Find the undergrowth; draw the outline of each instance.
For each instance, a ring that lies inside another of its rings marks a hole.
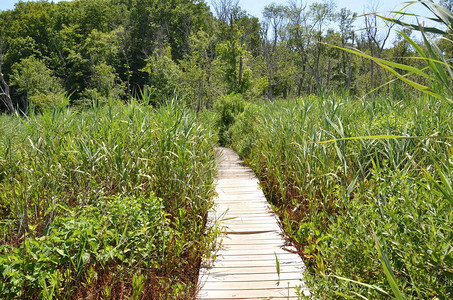
[[[61,108],[21,119],[9,116],[0,116],[0,245],[0,297],[7,299],[19,298],[72,299],[190,299],[196,294],[198,269],[202,258],[208,255],[215,246],[215,230],[205,229],[207,213],[212,204],[214,167],[214,145],[217,137],[196,119],[195,114],[175,102],[157,109],[132,102],[128,105],[112,104],[78,112]]]
[[[381,250],[388,259],[398,287],[407,298],[424,299],[451,299],[453,295],[453,231],[452,189],[453,179],[453,148],[451,143],[453,110],[449,103],[426,98],[406,99],[397,102],[386,98],[359,100],[331,96],[322,98],[310,97],[289,101],[266,102],[246,105],[244,112],[238,115],[229,130],[230,143],[251,166],[259,178],[265,193],[282,219],[283,227],[309,266],[306,276],[314,296],[320,299],[349,298],[387,299],[393,294],[382,264]],[[332,140],[326,144],[321,141]]]

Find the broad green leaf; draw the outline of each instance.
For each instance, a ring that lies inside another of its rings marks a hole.
[[[356,49],[351,49],[325,43],[321,43],[323,44],[343,50],[375,61],[377,63],[379,63],[390,66],[390,67],[399,69],[411,72],[419,75],[429,80],[432,80],[432,77],[425,73],[421,70],[414,67],[410,66],[404,64],[396,63],[386,60],[378,58],[372,56],[362,52]]]
[[[404,27],[407,28],[418,31],[422,31],[437,34],[446,34],[447,32],[438,28],[434,27],[428,27],[407,23],[400,20],[379,15],[375,14],[378,17],[386,21],[391,22]]]
[[[66,256],[66,254],[64,250],[59,248],[55,248],[55,251],[59,254],[64,257]]]
[[[397,32],[405,38],[407,42],[409,42],[412,47],[414,47],[414,48],[423,58],[427,58],[428,57],[422,48],[412,39],[402,31],[398,31],[397,29]]]
[[[376,63],[385,69],[389,71],[406,83],[418,90],[426,94],[434,97],[439,99],[448,101],[448,99],[426,86],[422,85],[407,78],[403,76],[390,67],[375,60]]]
[[[420,1],[418,2],[423,2],[423,4],[429,8],[439,19],[439,20],[447,26],[451,31],[452,27],[453,21],[453,13],[450,11],[445,7],[437,4],[431,1]]]

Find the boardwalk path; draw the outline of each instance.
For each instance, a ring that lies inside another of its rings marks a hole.
[[[302,273],[305,267],[301,259],[298,255],[285,250],[286,249],[295,250],[290,246],[282,247],[285,243],[281,236],[281,230],[275,217],[271,212],[263,193],[258,185],[258,181],[251,170],[244,166],[235,152],[226,148],[219,148],[218,167],[219,173],[216,180],[216,190],[218,195],[215,199],[215,206],[210,215],[210,219],[220,219],[221,226],[225,228],[225,234],[221,239],[221,248],[213,267],[201,269],[199,281],[201,288],[197,299],[298,299],[294,287],[303,285],[302,278]],[[280,276],[278,275],[276,258],[277,256],[280,267]],[[308,296],[308,292],[304,287],[303,291]]]

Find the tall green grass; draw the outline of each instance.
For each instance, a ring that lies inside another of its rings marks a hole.
[[[196,120],[196,115],[175,102],[171,102],[157,109],[133,102],[127,105],[111,104],[79,112],[61,108],[23,119],[0,115],[0,232],[1,236],[0,257],[0,294],[2,298],[72,298],[89,297],[95,299],[107,298],[162,299],[189,298],[195,294],[198,269],[202,257],[209,254],[214,244],[214,232],[205,230],[207,211],[211,207],[214,190],[212,183],[215,170],[214,155],[215,134]]]
[[[453,211],[450,203],[453,171],[451,139],[442,137],[453,136],[452,120],[453,109],[449,103],[427,97],[397,101],[383,98],[360,100],[334,96],[310,97],[295,100],[249,104],[237,118],[229,131],[231,143],[254,169],[266,194],[282,218],[282,225],[310,267],[308,277],[314,296],[320,299],[353,298],[384,299],[401,292],[402,297],[422,299],[433,298],[445,299],[453,297],[453,245]]]

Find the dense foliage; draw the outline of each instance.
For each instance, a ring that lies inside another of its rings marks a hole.
[[[248,99],[284,97],[341,90],[349,94],[363,94],[395,78],[395,74],[379,69],[377,64],[330,46],[353,47],[373,56],[403,63],[415,52],[406,39],[398,38],[391,43],[389,36],[391,25],[370,14],[357,19],[355,14],[346,9],[341,9],[326,0],[307,5],[292,1],[285,5],[271,4],[264,9],[262,21],[240,9],[236,0],[213,1],[214,15],[204,0],[173,0],[169,1],[149,0],[74,0],[55,3],[46,1],[18,2],[14,10],[0,11],[0,59],[6,83],[10,85],[13,105],[23,111],[40,110],[53,106],[57,96],[64,92],[71,97],[71,105],[89,105],[93,102],[108,102],[109,97],[125,101],[138,96],[146,89],[153,103],[159,103],[177,94],[198,111],[213,104],[222,94],[241,93]],[[398,83],[385,85],[383,92],[393,91],[395,97],[400,98],[407,90]],[[446,53],[451,47],[448,42],[442,41]],[[365,30],[356,30],[364,24],[370,27]],[[415,59],[414,64],[424,65]],[[411,30],[405,30],[406,34],[411,35]],[[408,71],[398,70],[403,75]]]
[[[425,5],[438,27],[421,26],[418,20],[406,24],[409,13],[402,19],[368,13],[360,16],[365,28],[359,31],[356,14],[329,1],[309,3],[289,1],[287,5],[270,4],[264,8],[262,21],[241,10],[237,0],[212,1],[213,13],[204,0],[76,0],[59,2],[39,1],[18,2],[13,10],[0,11],[0,114],[0,131],[0,298],[91,299],[180,299],[195,298],[200,260],[210,256],[215,247],[216,228],[205,228],[213,193],[215,143],[234,147],[256,172],[263,188],[281,218],[282,225],[309,266],[308,282],[315,297],[322,299],[344,298],[453,299],[453,213],[452,79],[452,0],[442,0],[443,8],[430,1],[415,1],[408,4]],[[392,28],[401,29],[391,44],[390,32]]]
[[[206,215],[213,195],[214,155],[215,136],[197,122],[193,113],[176,104],[170,104],[157,110],[133,103],[126,106],[111,104],[80,113],[64,109],[52,110],[23,121],[2,115],[0,125],[0,230],[1,234],[0,263],[0,293],[3,298],[34,297],[50,299],[55,298],[132,298],[136,299],[191,298],[196,290],[198,268],[201,258],[210,254],[214,232],[205,230]]]
[[[453,136],[451,120],[453,113],[451,105],[434,100],[408,98],[401,101],[391,101],[386,99],[358,100],[334,96],[325,98],[309,97],[291,101],[281,101],[248,105],[242,114],[238,115],[229,130],[230,142],[249,163],[260,179],[263,189],[282,219],[283,227],[298,247],[313,276],[308,276],[314,295],[320,299],[332,299],[340,296],[355,298],[359,294],[371,299],[388,298],[391,293],[376,245],[381,245],[388,257],[400,290],[409,298],[425,299],[430,298],[448,299],[452,297],[453,251],[452,243],[453,211],[453,172],[451,140],[443,138]],[[327,140],[334,140],[327,143],[319,143]],[[363,139],[357,137],[372,137]]]

